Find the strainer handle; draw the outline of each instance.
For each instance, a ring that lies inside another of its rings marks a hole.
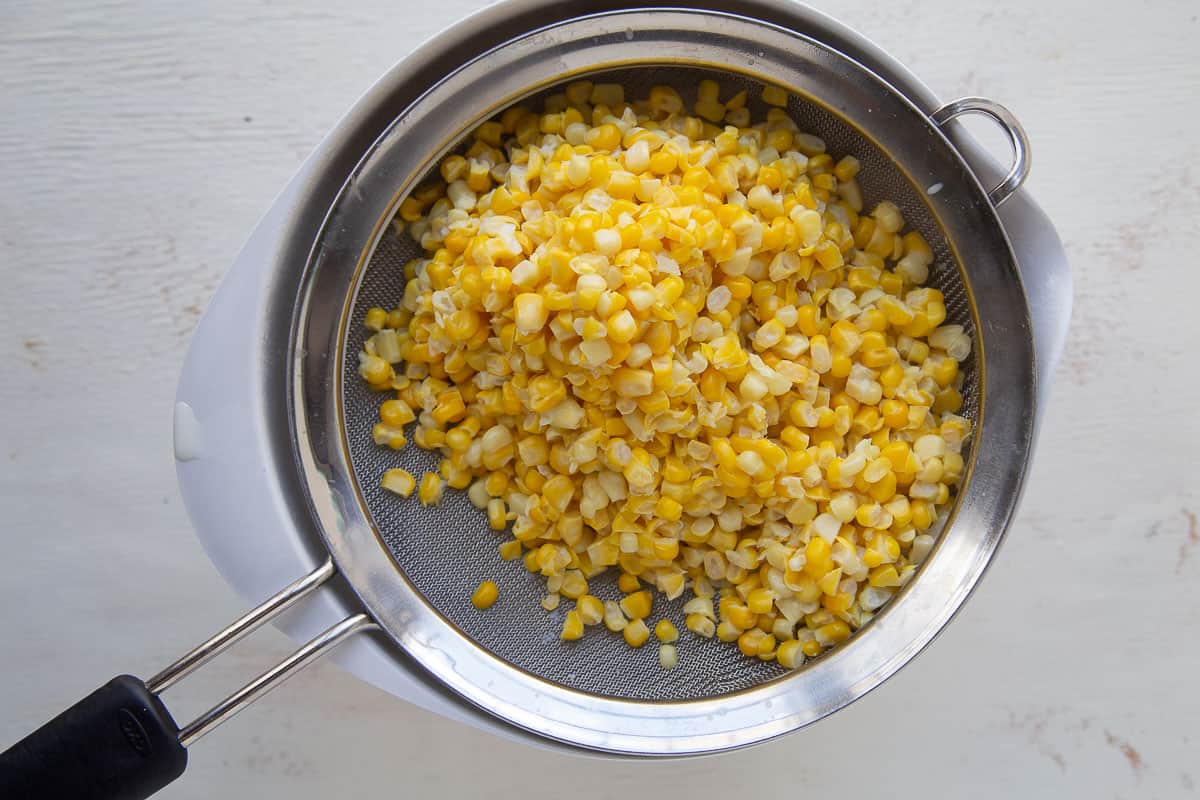
[[[157,695],[319,587],[336,572],[332,562],[327,562],[313,572],[297,580],[145,682],[127,674],[115,678],[0,755],[0,796],[7,800],[42,800],[61,797],[82,800],[143,800],[179,777],[186,767],[188,745],[357,632],[378,627],[367,614],[352,615],[317,635],[294,653],[221,701],[190,723],[179,728]]]
[[[1004,179],[987,193],[993,206],[998,207],[1008,199],[1024,182],[1028,176],[1031,165],[1031,151],[1029,139],[1020,122],[1007,108],[991,100],[980,97],[965,97],[946,104],[931,114],[931,120],[941,128],[958,116],[972,113],[984,115],[998,124],[1008,137],[1013,149],[1013,163]]]

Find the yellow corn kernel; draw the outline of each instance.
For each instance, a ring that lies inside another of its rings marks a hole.
[[[542,329],[548,318],[548,311],[544,299],[541,295],[533,293],[517,294],[514,300],[514,317],[518,330],[523,333],[534,333]]]
[[[569,570],[564,576],[563,582],[559,591],[562,595],[571,599],[577,599],[588,593],[588,584],[582,573],[577,570]]]
[[[898,479],[895,472],[887,472],[878,481],[873,483],[869,486],[868,493],[873,500],[880,504],[888,502],[896,493],[898,483]]]
[[[837,592],[833,594],[823,596],[821,603],[823,608],[833,613],[843,613],[849,610],[854,604],[855,598],[853,594],[848,592]]]
[[[436,404],[430,415],[439,426],[450,422],[461,420],[466,415],[466,407],[461,394],[458,389],[451,389],[439,394],[436,399]]]
[[[650,632],[645,622],[641,618],[630,621],[622,630],[623,637],[629,646],[635,648],[639,648],[646,643],[649,638]]]
[[[786,107],[788,103],[788,95],[787,91],[780,87],[772,85],[764,85],[762,92],[762,100],[769,105],[779,107]]]
[[[374,387],[383,387],[391,381],[394,372],[390,364],[381,357],[374,355],[360,354],[360,360],[359,373],[361,377]]]
[[[664,619],[655,624],[654,632],[656,637],[660,642],[667,643],[675,642],[679,637],[679,632],[675,625],[668,620]]]
[[[807,657],[814,657],[820,655],[824,648],[815,638],[806,640],[802,643],[801,648],[802,653]]]
[[[723,598],[720,609],[722,618],[742,630],[751,628],[758,622],[758,615],[754,613],[743,603]]]
[[[930,356],[930,347],[926,342],[917,340],[912,344],[906,357],[910,363],[919,364],[924,362]]]
[[[676,521],[680,519],[682,514],[682,505],[675,500],[668,497],[661,497],[657,502],[655,506],[655,514],[660,518],[670,521]]]
[[[416,485],[415,477],[405,469],[394,468],[386,471],[382,477],[380,485],[384,489],[406,498],[412,495]]]
[[[756,627],[741,634],[738,639],[738,646],[742,653],[749,657],[757,657],[766,655],[775,649],[775,637]]]
[[[912,520],[912,511],[910,503],[907,497],[900,495],[885,503],[885,508],[888,513],[892,515],[893,521],[892,529],[898,529],[907,526]]]
[[[956,484],[963,474],[964,466],[964,460],[961,454],[953,452],[948,452],[942,457],[943,467],[942,480],[952,485]]]
[[[584,624],[577,609],[573,609],[567,612],[560,634],[560,638],[565,641],[571,641],[580,639],[584,631]]]
[[[490,608],[496,601],[498,597],[498,587],[496,583],[489,580],[482,581],[472,595],[471,602],[474,607],[478,609],[483,610]]]
[[[716,627],[715,634],[718,639],[724,642],[733,642],[737,641],[744,631],[726,620],[719,623]]]
[[[853,156],[846,155],[835,166],[833,171],[838,180],[843,182],[853,180],[858,174],[861,168],[859,160]]]
[[[499,472],[491,472],[485,480],[485,486],[490,496],[494,497],[498,497],[504,494],[508,488],[509,480],[506,474]]]
[[[604,606],[603,602],[593,595],[584,595],[577,600],[576,609],[583,624],[587,626],[591,626],[596,625],[602,622],[604,618]]]
[[[688,629],[697,635],[706,638],[712,638],[716,631],[716,623],[710,618],[698,613],[687,614],[685,620],[685,624]]]
[[[664,175],[673,171],[677,164],[677,158],[673,153],[669,152],[664,149],[656,152],[650,157],[648,165],[650,171],[658,175]]]
[[[819,578],[825,575],[832,567],[832,549],[829,542],[820,536],[813,536],[808,543],[805,550],[806,559],[804,570],[808,575],[814,578]]]
[[[433,450],[442,446],[445,442],[445,435],[443,431],[433,428],[427,428],[419,425],[414,432],[414,442],[420,447],[427,450]]]
[[[836,593],[838,584],[841,580],[842,572],[841,568],[835,568],[830,570],[817,581],[818,585],[824,595],[832,595]]]
[[[473,440],[470,431],[459,426],[445,433],[445,444],[449,449],[455,453],[465,453],[469,448]]]
[[[560,514],[565,511],[574,494],[574,484],[567,475],[558,474],[546,481],[541,490],[543,499],[552,507],[557,508]]]
[[[683,108],[682,99],[674,89],[668,86],[660,85],[651,88],[648,99],[649,105],[655,111],[666,114],[679,113]]]
[[[504,501],[499,498],[490,498],[487,502],[486,507],[490,527],[495,530],[503,530],[507,525],[507,513]]]
[[[510,561],[520,556],[522,551],[522,546],[520,541],[514,539],[502,543],[498,548],[499,554],[503,560]]]
[[[636,592],[640,589],[641,585],[637,576],[629,573],[622,573],[618,579],[618,587],[622,592],[627,594]]]
[[[638,620],[649,616],[653,602],[650,592],[646,590],[640,590],[625,596],[619,603],[621,610],[628,618]]]
[[[894,470],[899,471],[904,471],[909,461],[911,454],[911,450],[908,442],[898,441],[890,444],[883,448],[880,455],[890,461]]]
[[[868,582],[871,586],[878,587],[893,587],[901,585],[898,573],[893,564],[883,564],[872,569],[869,574]]]
[[[935,513],[931,504],[924,500],[914,500],[910,503],[912,511],[912,523],[915,528],[922,531],[928,529],[933,523]]]
[[[822,592],[815,578],[805,573],[794,572],[790,570],[785,573],[785,585],[793,590],[797,599],[805,603],[814,603],[820,599]]]
[[[637,369],[619,368],[612,374],[611,383],[614,390],[622,397],[634,398],[648,396],[653,390],[653,375],[650,371]]]
[[[937,360],[933,366],[930,374],[941,388],[945,388],[951,385],[951,384],[957,376],[959,371],[959,366],[958,361],[949,357],[945,357]]]
[[[849,638],[850,632],[848,625],[840,619],[819,627],[814,631],[815,641],[822,647],[827,647],[845,640]]]
[[[964,402],[962,395],[957,389],[951,387],[945,389],[937,394],[931,407],[932,411],[939,414],[948,413],[955,413],[961,410]]]
[[[422,477],[418,491],[418,499],[423,505],[430,506],[439,504],[442,498],[444,486],[442,478],[435,473],[427,473]]]
[[[773,609],[774,597],[773,593],[769,588],[761,587],[750,592],[746,599],[746,605],[749,611],[755,614],[767,614]]]
[[[382,308],[374,307],[367,311],[364,317],[364,326],[373,331],[379,331],[385,327],[388,317],[388,312]]]
[[[798,640],[790,640],[779,645],[776,656],[776,659],[780,665],[788,669],[795,669],[803,664],[805,657],[803,650],[803,643]]]
[[[908,424],[908,408],[907,404],[900,400],[888,398],[882,401],[880,409],[884,424],[891,428],[901,428]]]
[[[604,604],[604,616],[603,620],[606,628],[613,632],[621,632],[627,626],[628,622],[616,601],[606,601]]]
[[[679,552],[679,541],[671,538],[661,537],[655,539],[653,547],[655,557],[661,560],[670,562],[675,560]]]
[[[611,152],[621,146],[621,133],[617,126],[610,123],[606,123],[597,127],[589,129],[585,137],[586,144],[598,150]]]

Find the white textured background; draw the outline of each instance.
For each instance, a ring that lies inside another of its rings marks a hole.
[[[944,97],[981,93],[1011,105],[1033,137],[1036,166],[1029,184],[1067,242],[1077,287],[1075,316],[1022,511],[988,578],[956,622],[916,663],[864,700],[807,731],[745,752],[686,763],[613,764],[537,753],[417,711],[327,665],[318,665],[193,748],[189,773],[164,798],[569,797],[573,798],[787,796],[1171,798],[1196,795],[1200,648],[1200,515],[1197,221],[1200,216],[1200,29],[1195,2],[1127,2],[1118,9],[1058,0],[849,0],[820,5],[882,44]],[[242,610],[199,549],[177,496],[171,452],[171,399],[190,330],[242,240],[313,145],[369,83],[422,39],[484,3],[471,0],[60,4],[9,0],[0,6],[0,514],[0,746],[5,746],[120,670],[146,676]],[[281,635],[268,631],[212,665],[171,695],[177,718],[198,710],[287,649]]]

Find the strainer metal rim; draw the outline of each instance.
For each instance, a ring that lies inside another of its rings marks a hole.
[[[980,184],[947,140],[922,112],[861,65],[815,41],[760,21],[711,11],[660,9],[617,12],[573,19],[516,38],[457,69],[402,112],[355,169],[332,208],[307,264],[293,338],[292,379],[296,444],[315,518],[337,566],[373,617],[408,654],[461,697],[512,724],[567,743],[610,752],[653,755],[681,755],[740,747],[802,727],[865,694],[914,656],[943,627],[974,586],[1000,540],[1016,505],[1031,441],[1034,397],[1033,357],[1029,317],[1011,249]],[[662,703],[602,698],[547,683],[485,652],[429,607],[399,571],[364,512],[346,452],[340,404],[341,343],[356,281],[394,207],[409,185],[462,130],[536,84],[577,71],[604,68],[629,61],[712,64],[757,76],[830,101],[842,97],[838,112],[893,153],[919,187],[941,182],[942,190],[928,201],[962,263],[970,266],[983,364],[987,371],[970,483],[959,499],[956,524],[918,578],[865,632],[807,669],[774,682],[720,698]],[[345,303],[319,303],[317,299],[341,296]]]

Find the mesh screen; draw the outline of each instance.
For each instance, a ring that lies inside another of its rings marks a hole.
[[[441,506],[429,510],[412,499],[405,501],[378,488],[379,475],[390,467],[403,467],[417,476],[435,469],[440,457],[410,444],[398,452],[375,446],[369,435],[380,405],[389,395],[370,392],[356,374],[357,355],[367,334],[360,322],[369,307],[395,308],[404,293],[403,264],[422,254],[418,244],[388,227],[362,276],[353,307],[341,380],[351,462],[367,511],[403,574],[435,609],[481,647],[540,678],[582,691],[610,697],[662,701],[713,697],[752,687],[786,673],[777,665],[743,657],[734,645],[689,635],[681,611],[683,598],[671,603],[656,595],[653,619],[670,618],[681,631],[678,666],[667,672],[660,667],[654,642],[632,651],[619,636],[598,627],[575,643],[558,640],[563,618],[572,601],[565,600],[557,611],[546,613],[539,604],[546,591],[543,578],[526,572],[520,559],[505,563],[495,549],[507,535],[491,531],[484,513],[471,506],[464,492],[448,490]],[[885,198],[898,204],[909,226],[923,233],[936,256],[929,283],[945,293],[949,322],[961,324],[975,338],[969,303],[945,237],[916,191],[885,154],[842,119],[819,105],[793,96],[789,110],[802,129],[823,137],[835,158],[851,153],[863,162],[859,180],[867,207]],[[747,87],[755,120],[767,111],[758,99],[757,83],[736,75],[682,67],[641,67],[597,73],[589,79],[623,83],[628,98],[644,97],[653,84],[672,84],[691,106],[699,80],[710,77],[722,84],[722,98]],[[493,579],[500,585],[500,599],[487,613],[480,613],[468,601],[479,581]],[[964,415],[974,419],[977,402],[974,354],[964,365]],[[602,599],[620,599],[614,573],[589,580],[591,591]]]

